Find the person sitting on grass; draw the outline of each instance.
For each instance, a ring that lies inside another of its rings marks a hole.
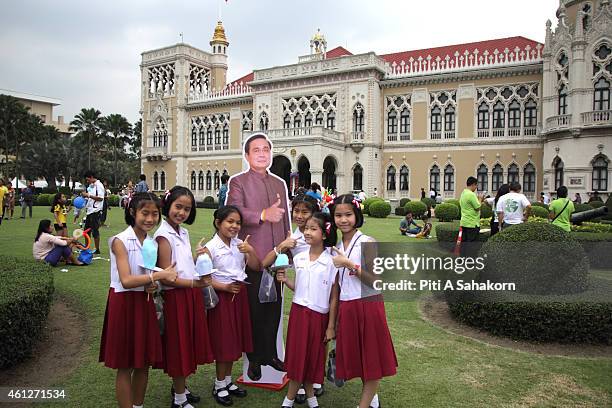
[[[415,235],[422,231],[422,227],[418,226],[414,220],[412,212],[408,212],[405,217],[405,218],[400,221],[400,226],[399,228],[401,235],[405,235],[410,234]]]
[[[415,238],[422,239],[429,239],[432,228],[432,222],[431,224],[430,219],[427,215],[423,215],[421,219],[423,221],[424,225],[423,229],[418,233],[416,234]]]
[[[46,262],[52,266],[56,266],[62,258],[65,260],[66,264],[83,265],[83,263],[77,260],[72,253],[72,245],[75,241],[75,238],[59,237],[52,234],[51,221],[47,219],[40,221],[36,237],[33,246],[33,255],[36,260],[40,260]]]

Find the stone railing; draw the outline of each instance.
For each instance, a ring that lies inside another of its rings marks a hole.
[[[569,115],[564,115],[554,116],[546,119],[546,127],[547,131],[562,129],[566,129],[571,126],[572,118],[572,114],[567,114]]]
[[[308,138],[326,138],[339,141],[344,141],[343,133],[326,128],[322,126],[313,126],[311,127],[288,128],[276,129],[269,129],[265,132],[271,140],[275,141],[292,140]],[[256,131],[243,131],[242,136],[243,142]]]
[[[472,52],[466,50],[462,54],[457,51],[452,55],[447,55],[443,58],[439,57],[434,58],[430,55],[425,57],[420,56],[416,59],[412,57],[410,59],[392,63],[387,65],[387,78],[394,78],[416,76],[471,70],[539,63],[543,61],[542,54],[542,45],[538,44],[534,49],[529,44],[522,49],[517,47],[512,50],[507,48],[502,50],[495,49],[492,53],[487,50],[482,52],[477,49]]]
[[[607,126],[612,125],[612,110],[605,110],[603,111],[595,111],[585,112],[581,114],[582,122],[584,126]]]
[[[188,100],[189,103],[213,101],[241,97],[251,96],[252,92],[251,88],[247,85],[241,82],[236,84],[231,84],[227,86],[221,90],[217,91],[210,91],[198,93],[192,92],[189,93]]]

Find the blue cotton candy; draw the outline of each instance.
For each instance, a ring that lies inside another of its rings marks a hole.
[[[149,269],[151,270],[155,269],[157,261],[157,257],[158,247],[157,243],[154,239],[150,238],[146,238],[143,243],[141,251],[143,262],[145,269]]]
[[[212,261],[208,254],[205,253],[198,256],[195,267],[197,275],[201,276],[205,276],[211,274],[213,268]]]
[[[277,256],[274,266],[277,267],[281,266],[285,266],[289,265],[289,260],[287,255],[282,253],[278,255]]]

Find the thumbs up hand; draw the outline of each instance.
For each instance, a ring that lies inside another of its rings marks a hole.
[[[346,268],[350,268],[353,266],[352,263],[345,254],[342,250],[336,247],[331,247],[332,252],[336,252],[336,255],[332,258],[334,266],[337,268],[346,267]]]
[[[277,200],[269,207],[265,209],[265,221],[268,221],[272,223],[277,223],[281,221],[285,213],[285,209],[281,208],[282,202],[280,195],[277,192]]]
[[[248,253],[255,249],[253,249],[253,248],[248,242],[250,235],[247,235],[242,243],[241,243],[237,246],[240,252],[243,253]]]
[[[277,247],[278,252],[282,253],[288,250],[295,248],[297,244],[297,240],[294,238],[292,238],[292,232],[288,230],[285,240],[282,241]]]

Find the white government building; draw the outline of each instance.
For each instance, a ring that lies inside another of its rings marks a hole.
[[[326,38],[318,31],[310,41],[310,54],[298,57],[296,64],[257,70],[229,84],[226,79],[229,44],[222,22],[218,22],[208,52],[182,43],[142,53],[141,109],[143,120],[143,171],[154,190],[162,191],[178,184],[190,187],[199,199],[216,195],[222,173],[233,175],[243,170],[241,142],[255,131],[265,131],[274,142],[273,172],[284,178],[291,189],[314,182],[343,193],[363,189],[369,196],[376,192],[393,203],[403,197],[420,198],[421,188],[437,190],[445,198],[459,196],[470,174],[478,178],[480,190],[494,194],[500,184],[519,180],[530,199],[564,185],[587,200],[587,194],[596,191],[605,199],[609,195],[612,148],[612,119],[610,101],[612,82],[612,6],[608,0],[562,0],[558,9],[556,27],[547,21],[545,45],[521,36],[382,55],[374,53],[354,54],[342,47],[328,49]]]

